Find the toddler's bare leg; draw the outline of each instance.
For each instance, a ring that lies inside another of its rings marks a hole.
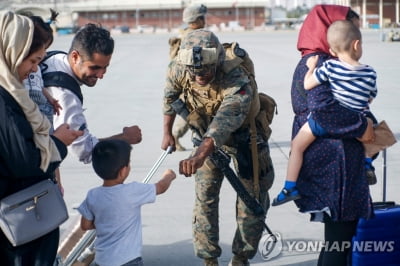
[[[313,134],[310,127],[308,123],[305,123],[301,128],[298,133],[292,141],[291,146],[291,150],[288,163],[287,173],[286,180],[295,182],[297,180],[303,161],[303,153],[308,147],[316,138]]]

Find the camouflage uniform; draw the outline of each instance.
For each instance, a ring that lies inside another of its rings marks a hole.
[[[165,90],[163,111],[166,116],[176,114],[170,104],[179,97],[184,100],[189,113],[199,115],[199,121],[188,120],[192,127],[202,128],[200,135],[195,131],[194,137],[203,138],[212,138],[216,146],[221,148],[230,154],[240,179],[251,195],[254,196],[253,187],[253,178],[239,169],[239,163],[246,157],[252,157],[249,142],[249,127],[246,123],[252,104],[256,91],[250,86],[250,82],[244,71],[238,67],[225,74],[222,70],[224,51],[216,36],[209,31],[197,30],[189,34],[182,42],[180,49],[190,48],[194,46],[211,47],[217,47],[219,62],[217,66],[216,75],[212,82],[205,86],[201,86],[194,82],[187,70],[186,66],[180,63],[178,57],[169,64]],[[219,239],[218,212],[219,194],[224,174],[207,158],[202,167],[197,170],[195,180],[196,197],[193,218],[193,232],[195,252],[198,257],[205,259],[220,257],[221,249],[218,243]],[[251,259],[256,253],[259,241],[262,235],[265,216],[259,217],[254,216],[252,212],[239,198],[236,203],[237,223],[237,228],[232,246],[233,253],[247,259]],[[272,185],[274,173],[269,153],[268,143],[263,140],[262,136],[258,136],[258,147],[260,186],[258,198],[266,211],[269,207],[269,201],[268,190]],[[245,148],[237,146],[239,131],[241,139],[245,141]],[[249,168],[252,169],[251,158]]]
[[[189,6],[185,8],[183,12],[183,16],[182,20],[186,23],[191,23],[195,21],[200,17],[205,17],[207,11],[207,7],[202,4],[195,4]],[[175,139],[175,144],[177,149],[182,151],[186,149],[180,144],[179,139],[185,135],[189,129],[187,122],[178,115],[175,120],[173,128],[173,135]],[[199,25],[195,24],[188,27],[181,31],[179,37],[173,37],[169,39],[170,50],[169,54],[171,60],[176,57],[177,53],[178,53],[180,44],[182,39],[189,33],[196,29]]]
[[[181,150],[182,151],[186,149],[180,144],[179,139],[183,137],[188,131],[189,130],[189,126],[185,120],[179,116],[177,116],[174,123],[173,130],[173,135],[175,139],[176,145],[177,150]],[[185,37],[188,33],[192,32],[194,29],[190,28],[186,28],[181,32],[180,37],[174,37],[169,40],[170,48],[170,59],[171,59],[175,58],[179,50],[180,42],[181,44],[181,39]]]

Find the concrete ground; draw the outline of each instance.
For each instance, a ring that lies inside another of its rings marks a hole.
[[[83,91],[89,130],[99,137],[105,137],[120,132],[123,126],[137,124],[142,128],[143,140],[140,144],[134,146],[132,154],[132,170],[129,180],[142,181],[161,154],[162,122],[161,106],[166,67],[168,63],[168,39],[171,34],[115,35],[116,45],[111,64],[103,80],[99,81],[97,86],[92,88],[84,87]],[[274,184],[270,191],[271,197],[275,197],[280,190],[284,180],[289,151],[292,120],[293,116],[290,99],[290,90],[293,71],[300,57],[296,49],[298,31],[272,31],[268,32],[217,33],[221,42],[236,41],[248,51],[254,61],[259,90],[265,92],[274,97],[278,105],[278,114],[274,119],[272,126],[273,132],[270,140],[271,154],[275,169],[276,175]],[[202,261],[194,256],[191,238],[191,218],[194,199],[194,179],[179,176],[168,191],[158,197],[155,204],[146,205],[142,208],[143,230],[143,257],[146,265],[153,266],[171,265],[175,266],[202,265]],[[318,248],[305,249],[304,245],[314,245],[323,240],[323,227],[321,223],[309,222],[309,215],[299,213],[294,203],[288,203],[278,207],[271,207],[265,220],[274,233],[279,233],[281,237],[282,251],[271,254],[272,258],[266,261],[259,252],[251,261],[251,265],[286,265],[307,266],[316,265],[318,254]],[[398,84],[400,57],[400,43],[381,42],[379,31],[365,31],[363,36],[364,54],[361,61],[374,67],[378,74],[378,96],[372,105],[372,110],[380,120],[385,119],[398,139],[400,132],[400,92]],[[80,163],[71,153],[61,166],[62,183],[65,189],[65,197],[71,217],[62,227],[62,238],[66,237],[79,218],[75,208],[84,198],[88,189],[101,184],[101,180],[94,173],[91,166]],[[231,257],[231,243],[235,229],[234,208],[236,194],[227,182],[224,182],[221,193],[220,210],[220,243],[223,251],[220,260],[220,265],[227,265]],[[400,145],[396,144],[387,151],[387,199],[400,202],[400,180],[395,173],[400,173],[400,164],[396,164],[400,159]],[[178,162],[189,156],[190,150],[183,152],[176,152],[168,156],[150,182],[156,182],[164,169],[171,168],[178,173]],[[382,200],[382,160],[380,156],[374,163],[378,177],[378,184],[370,187],[372,198],[377,201]],[[51,48],[67,50],[73,36],[58,36]],[[189,134],[182,141],[186,147],[191,148]]]

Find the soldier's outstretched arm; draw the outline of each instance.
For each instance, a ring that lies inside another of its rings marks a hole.
[[[192,156],[187,159],[181,161],[179,165],[179,172],[187,177],[191,176],[191,175],[196,173],[197,169],[201,167],[204,163],[207,157],[215,150],[214,141],[212,138],[204,138],[193,156]]]

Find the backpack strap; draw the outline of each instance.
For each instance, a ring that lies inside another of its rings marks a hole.
[[[259,182],[259,163],[257,143],[257,132],[256,123],[255,119],[260,107],[259,102],[258,92],[258,87],[255,78],[254,71],[254,67],[253,63],[244,49],[240,48],[238,42],[233,42],[231,43],[224,43],[223,45],[225,52],[225,58],[223,66],[223,72],[228,73],[237,67],[241,67],[247,75],[250,81],[250,86],[254,89],[253,103],[251,109],[251,114],[248,118],[250,127],[250,144],[252,161],[253,175],[253,190],[255,195],[258,200],[260,193]],[[259,103],[253,106],[254,102]]]
[[[42,77],[45,87],[53,86],[57,87],[61,87],[65,88],[69,90],[77,96],[83,105],[83,97],[80,86],[76,80],[68,74],[61,71],[53,71],[42,74]],[[44,62],[51,57],[57,54],[67,54],[66,52],[58,50],[54,50],[52,51],[48,51],[43,59],[40,64],[41,69],[42,73],[48,69],[48,65]]]
[[[66,52],[59,50],[54,50],[52,51],[48,51],[46,52],[46,56],[44,57],[40,63],[40,67],[42,71],[43,72],[47,70],[48,69],[48,65],[44,63],[46,60],[53,56],[57,54],[67,54]]]
[[[55,71],[53,72],[49,72],[42,75],[43,80],[45,88],[46,87],[53,86],[57,87],[61,87],[65,88],[69,90],[77,96],[83,105],[83,97],[80,86],[75,79],[66,73],[59,71]]]
[[[257,132],[255,119],[251,119],[250,122],[250,134],[251,154],[252,158],[253,176],[253,188],[255,196],[258,200],[260,200],[259,195],[260,197],[259,178],[259,160],[258,156],[257,139]]]

